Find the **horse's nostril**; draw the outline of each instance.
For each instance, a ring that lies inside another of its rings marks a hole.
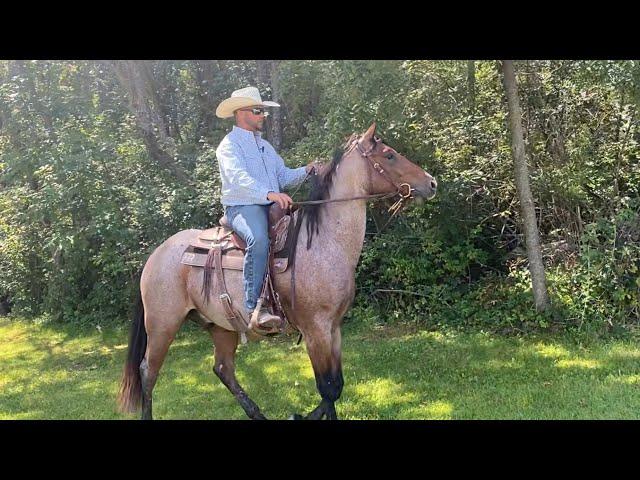
[[[435,190],[437,187],[437,181],[434,179],[432,179],[431,184],[432,189]]]

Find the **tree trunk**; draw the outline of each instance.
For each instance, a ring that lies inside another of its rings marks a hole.
[[[257,83],[263,100],[271,100],[279,103],[278,68],[280,60],[257,60]],[[270,110],[271,115],[266,123],[266,134],[267,139],[277,151],[281,148],[282,140],[282,115],[281,108],[274,108]]]
[[[219,74],[220,68],[216,61],[203,61],[197,60],[192,62],[192,67],[193,79],[197,86],[196,90],[199,109],[200,111],[196,134],[196,141],[203,137],[210,140],[212,132],[216,125],[217,121],[215,114],[215,110],[217,105],[212,91],[216,78]]]
[[[528,169],[525,156],[522,126],[521,120],[522,116],[518,96],[516,80],[512,61],[506,59],[502,64],[504,83],[508,104],[508,112],[509,122],[512,139],[512,149],[515,173],[515,181],[521,208],[527,253],[532,281],[532,286],[536,309],[541,312],[549,308],[549,299],[547,291],[545,274],[536,219],[535,208],[530,187]]]
[[[166,61],[162,61],[160,65],[160,74],[155,76],[151,75],[150,80],[154,87],[158,108],[162,115],[167,129],[166,133],[176,141],[183,143],[181,135],[181,129],[178,120],[178,104],[175,97],[176,85],[172,77],[172,69],[175,65],[174,62]]]
[[[473,158],[477,153],[477,142],[473,127],[475,123],[474,115],[476,107],[476,81],[475,77],[476,71],[475,61],[471,60],[467,61],[467,65],[468,111],[468,117],[466,130],[470,147],[468,157],[470,166],[473,162]]]
[[[160,112],[159,102],[150,68],[150,61],[127,61],[105,62],[114,71],[120,83],[127,91],[129,102],[129,107],[135,117],[137,125],[141,133],[149,154],[155,162],[172,173],[180,181],[185,184],[189,183],[189,179],[173,158],[175,151],[175,143],[169,135],[163,116]]]
[[[470,59],[467,63],[467,79],[468,91],[469,113],[475,113],[475,99],[476,95],[475,88],[475,61]]]
[[[271,126],[271,133],[272,143],[275,149],[278,150],[282,147],[282,108],[275,108],[273,112]],[[272,96],[272,100],[279,103],[281,103],[279,83],[279,61],[273,61],[272,64],[271,74]]]

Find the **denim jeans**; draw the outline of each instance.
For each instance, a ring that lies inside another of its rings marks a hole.
[[[246,242],[247,246],[243,267],[243,280],[245,296],[245,307],[249,310],[255,309],[257,301],[260,295],[265,277],[268,259],[269,240],[268,233],[268,213],[270,205],[238,205],[238,206],[225,206],[225,214],[234,231]]]

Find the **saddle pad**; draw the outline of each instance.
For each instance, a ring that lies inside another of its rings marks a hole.
[[[198,236],[199,240],[208,241],[217,241],[231,234],[233,230],[223,227],[212,227],[214,228],[207,229],[201,232]]]
[[[197,249],[192,246],[189,246],[182,255],[181,264],[199,267],[204,267],[208,256],[208,252],[203,250]],[[222,256],[222,268],[243,271],[244,255],[235,255],[225,252]]]

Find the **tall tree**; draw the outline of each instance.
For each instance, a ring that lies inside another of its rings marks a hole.
[[[538,311],[545,311],[549,306],[549,299],[547,290],[545,272],[542,257],[534,203],[530,187],[529,174],[525,154],[522,125],[522,115],[518,97],[518,93],[513,61],[503,60],[502,65],[504,84],[508,105],[508,113],[512,142],[512,151],[514,162],[516,188],[519,198],[525,236],[527,254],[529,262],[535,306]]]
[[[467,79],[468,91],[469,113],[473,114],[475,111],[476,85],[476,81],[475,77],[476,73],[475,60],[467,60]]]
[[[216,77],[220,77],[220,67],[217,61],[203,60],[196,60],[191,63],[191,71],[196,87],[196,98],[198,106],[199,116],[199,121],[196,127],[196,139],[198,140],[202,137],[209,137],[213,129],[217,122],[215,114],[215,110],[217,105],[216,99],[213,93],[213,88],[216,82]]]
[[[270,92],[272,101],[276,102],[280,101],[279,95],[278,74],[279,60],[258,60],[256,72],[257,74],[257,84],[263,96],[265,91]],[[282,113],[280,108],[276,108],[271,112],[271,116],[267,124],[267,138],[277,151],[280,149],[282,142]]]
[[[174,159],[175,143],[169,134],[170,130],[166,122],[161,108],[156,85],[154,81],[151,62],[147,61],[129,61],[111,61],[106,63],[115,73],[120,83],[127,93],[129,101],[129,107],[135,117],[137,125],[141,133],[149,154],[154,161],[170,172],[183,183],[189,183],[189,179],[182,169]]]

